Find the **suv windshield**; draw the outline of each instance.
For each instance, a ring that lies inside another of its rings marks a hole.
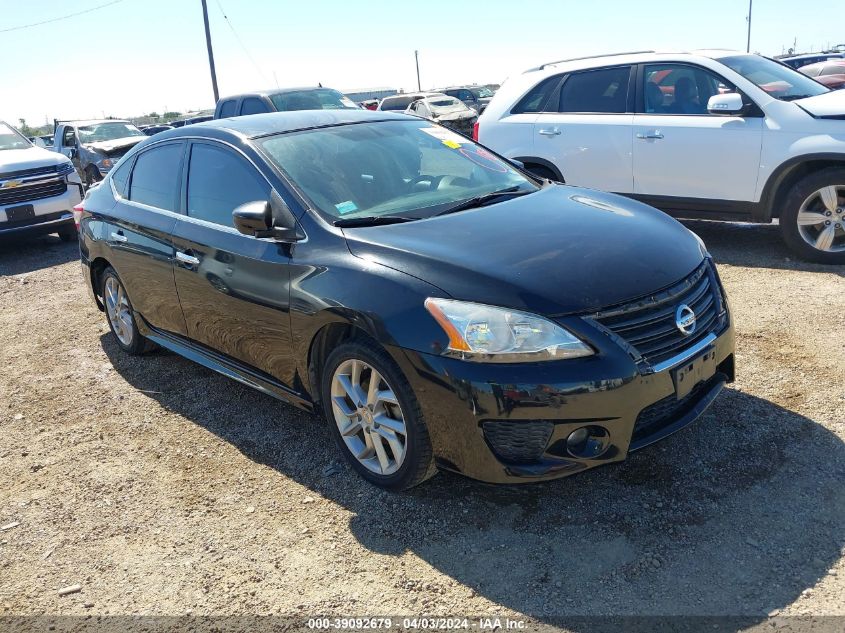
[[[740,55],[717,59],[724,64],[753,83],[773,97],[781,100],[788,101],[817,95],[829,92],[828,88],[808,77],[782,64],[757,55]]]
[[[32,146],[32,144],[15,130],[3,122],[0,122],[0,150],[26,149]]]
[[[346,125],[282,134],[258,140],[266,154],[290,179],[317,209],[334,221],[340,218],[384,216],[414,218],[430,217],[458,203],[506,189],[529,193],[539,188],[509,164],[464,137],[426,121],[409,120]]]
[[[339,109],[359,109],[357,105],[340,92],[330,89],[315,89],[311,90],[291,91],[268,96],[278,111],[324,110]]]
[[[77,127],[81,144],[90,143],[137,136],[145,136],[143,132],[130,123],[122,122],[108,122]]]

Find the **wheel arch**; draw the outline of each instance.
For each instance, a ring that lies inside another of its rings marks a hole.
[[[531,156],[518,156],[513,158],[524,164],[527,171],[529,171],[532,164],[549,170],[554,174],[557,181],[565,184],[565,179],[562,173],[552,162],[542,158]]]
[[[781,216],[781,207],[793,186],[800,180],[811,173],[831,167],[845,167],[845,154],[839,153],[818,153],[794,157],[786,161],[777,167],[769,177],[764,186],[759,204],[760,208],[756,219],[767,222]]]
[[[90,263],[89,270],[91,286],[96,303],[100,311],[104,311],[105,308],[100,295],[99,292],[101,284],[100,282],[103,272],[112,265],[110,263],[105,257],[97,256]]]

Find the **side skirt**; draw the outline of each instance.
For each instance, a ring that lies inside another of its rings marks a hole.
[[[225,355],[205,347],[182,337],[155,328],[147,323],[140,314],[135,313],[135,320],[142,335],[157,344],[203,366],[268,395],[310,412],[314,411],[314,403],[308,398],[295,392],[274,378]]]

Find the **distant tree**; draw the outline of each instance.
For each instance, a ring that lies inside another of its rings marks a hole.
[[[147,117],[152,118],[159,118],[160,115],[156,112],[152,112],[148,114]]]
[[[162,116],[164,118],[169,118],[167,119],[179,117],[181,113],[177,112],[169,111],[164,113]]]
[[[34,136],[34,132],[27,124],[25,118],[19,118],[20,126],[20,130],[23,135],[29,137]]]

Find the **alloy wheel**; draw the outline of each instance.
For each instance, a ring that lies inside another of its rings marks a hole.
[[[126,347],[131,346],[134,327],[130,304],[122,286],[114,276],[108,276],[105,283],[105,300],[107,316],[115,334],[120,342]]]
[[[366,362],[356,359],[342,361],[332,376],[331,393],[333,415],[341,436],[346,446],[359,463],[372,472],[381,475],[390,475],[399,470],[406,456],[408,439],[404,415],[395,393],[380,373]]]
[[[825,252],[845,252],[845,185],[828,185],[814,192],[804,201],[799,210],[797,217],[797,222],[799,233],[806,243],[818,250]]]

